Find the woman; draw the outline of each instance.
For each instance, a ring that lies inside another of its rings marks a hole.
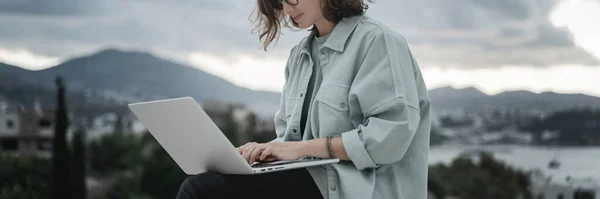
[[[361,0],[258,0],[258,27],[264,50],[280,34],[282,21],[284,27],[294,26],[303,29],[313,26],[311,33],[292,49],[285,70],[285,82],[279,110],[275,115],[276,132],[277,138],[269,143],[248,143],[237,149],[249,163],[278,160],[293,160],[306,157],[317,158],[336,158],[343,161],[337,164],[248,176],[224,175],[209,172],[190,177],[182,184],[178,198],[322,198],[337,199],[398,198],[421,199],[426,197],[430,121],[430,100],[419,68],[404,38],[386,26],[364,14],[368,6]]]

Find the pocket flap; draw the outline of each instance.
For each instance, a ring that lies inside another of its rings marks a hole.
[[[349,87],[341,86],[342,85],[323,84],[320,88],[316,100],[333,108],[339,111],[346,111],[349,109],[348,100],[349,91]]]

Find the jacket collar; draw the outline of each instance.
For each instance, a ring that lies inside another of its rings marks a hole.
[[[344,18],[337,24],[327,40],[323,46],[339,52],[344,52],[345,48],[348,38],[349,39],[350,35],[355,29],[362,18],[367,16],[363,14],[360,15],[346,18]],[[311,31],[308,37],[302,40],[300,44],[301,52],[310,55],[310,43],[313,39],[316,33],[315,31]]]

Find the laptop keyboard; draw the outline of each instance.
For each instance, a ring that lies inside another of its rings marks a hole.
[[[274,166],[276,165],[270,164],[257,164],[250,166],[253,168],[262,168],[267,167]]]
[[[299,162],[300,161],[284,161],[286,162],[276,163],[260,163],[252,165],[250,166],[253,168],[261,168],[275,166],[283,165],[288,164]]]

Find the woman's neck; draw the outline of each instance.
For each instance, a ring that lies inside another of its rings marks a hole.
[[[335,26],[335,23],[332,22],[325,19],[321,19],[323,20],[318,21],[314,24],[317,30],[318,35],[316,36],[321,37],[330,34],[333,30]]]

